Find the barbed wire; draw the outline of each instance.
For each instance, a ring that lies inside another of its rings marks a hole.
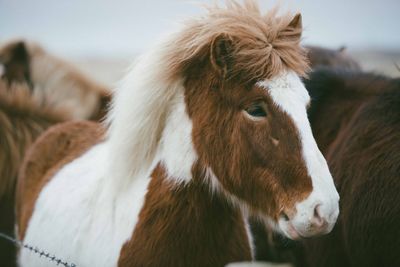
[[[10,236],[0,232],[0,237],[12,243],[17,247],[27,249],[36,254],[40,257],[43,257],[54,263],[56,265],[62,265],[66,267],[78,267],[73,263],[68,263],[68,262],[61,259],[36,247],[31,246],[20,241]]]

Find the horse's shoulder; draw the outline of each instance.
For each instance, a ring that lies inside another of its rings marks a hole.
[[[57,125],[50,128],[40,136],[28,151],[20,170],[17,187],[17,217],[19,228],[19,238],[23,237],[37,198],[43,188],[57,172],[63,166],[81,155],[94,145],[102,140],[105,132],[103,127],[97,123],[86,121],[78,121],[76,122],[68,122]]]

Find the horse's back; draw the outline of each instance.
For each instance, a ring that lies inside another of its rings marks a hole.
[[[348,138],[348,142],[344,142],[338,152],[343,158],[338,169],[338,176],[343,178],[340,191],[344,191],[342,212],[344,241],[347,245],[351,256],[349,261],[358,266],[400,266],[400,257],[399,253],[400,247],[400,193],[400,83],[397,90],[383,94],[361,111],[363,112],[358,116],[356,124]],[[335,169],[335,161],[332,165]]]
[[[92,122],[79,121],[77,122],[69,122],[57,125],[52,127],[42,134],[27,153],[20,170],[17,186],[17,215],[18,235],[20,239],[23,239],[37,199],[44,186],[48,183],[61,167],[77,158],[102,139],[104,131],[100,124]]]
[[[327,158],[341,196],[341,214],[333,232],[325,237],[307,241],[308,259],[313,266],[400,266],[400,256],[398,252],[400,248],[400,205],[400,148],[400,83],[393,90],[383,93],[360,108],[352,119],[351,126],[341,133],[340,140],[330,149]]]

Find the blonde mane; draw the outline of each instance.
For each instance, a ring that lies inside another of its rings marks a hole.
[[[291,69],[301,76],[305,76],[309,69],[306,51],[300,45],[302,30],[300,13],[294,16],[289,13],[279,17],[277,6],[267,13],[262,14],[255,0],[245,0],[242,5],[234,0],[230,0],[226,2],[226,7],[215,5],[206,7],[208,12],[202,17],[187,20],[183,29],[171,45],[173,46],[168,57],[170,73],[180,75],[186,66],[194,59],[208,55],[215,41],[219,38],[223,37],[231,40],[233,50],[230,55],[233,59],[233,66],[231,75],[241,74],[243,79],[248,80],[271,78],[286,69]]]
[[[178,100],[183,98],[184,88],[185,70],[200,59],[210,56],[210,52],[215,41],[221,37],[230,39],[234,48],[231,56],[234,63],[229,76],[240,74],[241,78],[248,81],[268,78],[278,74],[286,69],[294,70],[298,75],[305,75],[308,70],[308,65],[305,52],[300,45],[301,33],[301,16],[277,16],[276,8],[263,16],[254,1],[248,0],[242,5],[235,1],[228,1],[225,8],[218,6],[209,6],[206,15],[186,21],[180,30],[170,35],[147,53],[141,56],[124,79],[114,95],[111,109],[108,115],[107,122],[110,126],[108,133],[110,148],[110,164],[107,176],[113,177],[113,181],[124,188],[131,179],[148,175],[157,160],[157,153],[160,149],[160,143],[167,120],[175,112],[170,109]]]

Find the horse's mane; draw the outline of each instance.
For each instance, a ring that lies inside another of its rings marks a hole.
[[[31,95],[29,87],[25,84],[15,84],[8,86],[0,80],[0,197],[5,194],[10,193],[15,183],[18,168],[22,160],[26,150],[43,131],[55,123],[64,121],[68,116],[66,112],[62,111],[56,111],[45,103],[40,100],[36,99]]]
[[[157,151],[160,151],[160,144],[167,118],[173,113],[171,110],[177,101],[183,101],[183,86],[186,70],[211,57],[213,46],[220,37],[231,42],[230,58],[233,63],[228,76],[240,75],[240,79],[247,82],[268,78],[283,71],[288,68],[294,70],[300,75],[304,75],[308,70],[308,64],[305,51],[300,47],[301,31],[301,19],[300,14],[294,17],[289,15],[277,16],[277,8],[263,16],[254,0],[246,0],[242,6],[236,0],[227,1],[226,7],[221,7],[216,5],[207,7],[207,13],[203,16],[185,21],[179,30],[170,35],[139,58],[114,94],[112,107],[108,115],[107,121],[110,125],[108,134],[110,146],[110,167],[107,176],[114,177],[113,180],[126,180],[121,185],[138,176],[146,176],[157,158]]]
[[[249,80],[270,78],[288,68],[293,70],[301,76],[305,76],[309,69],[306,51],[300,46],[302,27],[291,27],[291,22],[302,22],[299,14],[294,17],[290,14],[279,16],[277,7],[263,15],[256,2],[252,0],[245,0],[243,6],[234,0],[226,1],[226,8],[216,5],[206,7],[208,12],[204,16],[186,21],[183,29],[172,44],[174,46],[168,58],[171,72],[180,74],[185,67],[195,58],[207,56],[214,42],[219,38],[225,38],[231,40],[232,48],[230,55],[233,59],[232,75],[240,73],[243,80]]]

